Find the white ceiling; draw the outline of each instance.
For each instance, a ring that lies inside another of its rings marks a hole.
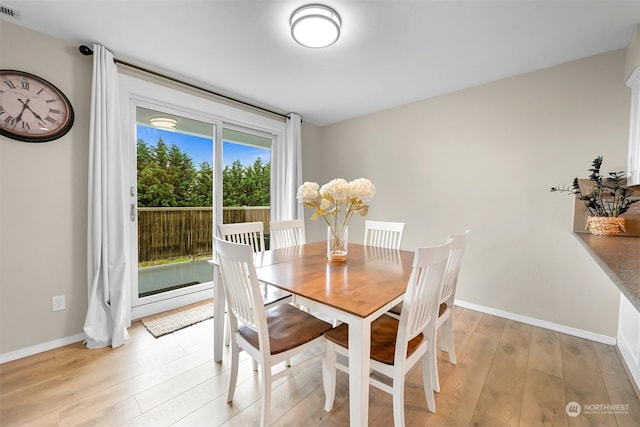
[[[327,0],[322,2],[338,10],[343,22],[342,35],[337,43],[327,49],[309,49],[296,44],[290,36],[288,22],[291,13],[306,2],[298,0],[109,0],[0,0],[1,4],[19,10],[21,20],[2,19],[79,44],[99,43],[110,49],[117,58],[150,68],[282,113],[298,112],[306,122],[324,125],[436,96],[561,63],[625,47],[636,23],[640,23],[640,1],[528,0],[354,1]]]

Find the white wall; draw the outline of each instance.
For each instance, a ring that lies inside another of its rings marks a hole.
[[[59,140],[37,144],[30,144],[0,137],[0,355],[81,334],[87,305],[86,275],[87,172],[89,121],[89,110],[92,60],[79,54],[76,46],[0,20],[0,68],[21,70],[35,74],[53,83],[69,97],[75,113],[75,122],[70,132]],[[66,294],[66,311],[52,312],[51,297]]]
[[[623,84],[625,53],[619,50],[332,125],[318,129],[311,126],[303,128],[303,179],[321,184],[335,177],[350,179],[367,176],[377,186],[377,194],[370,204],[369,219],[406,221],[403,249],[413,250],[419,246],[439,243],[450,233],[470,228],[471,234],[459,284],[458,298],[467,302],[607,337],[616,336],[618,301],[618,290],[572,235],[573,201],[569,196],[548,192],[551,185],[570,184],[574,176],[586,177],[592,161],[597,155],[604,155],[604,170],[625,170],[628,135],[629,91]],[[307,221],[311,213],[308,207],[306,212],[309,241],[324,239],[323,224]],[[349,232],[351,242],[363,241],[363,218],[354,218]]]

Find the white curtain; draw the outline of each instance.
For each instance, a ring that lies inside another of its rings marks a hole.
[[[93,74],[91,104],[88,197],[88,306],[84,327],[87,348],[98,348],[108,346],[117,347],[125,344],[128,338],[127,296],[129,287],[128,225],[124,150],[120,135],[117,67],[112,54],[102,46],[93,45]]]
[[[286,220],[302,218],[302,207],[296,199],[297,189],[302,184],[301,159],[301,116],[292,112],[287,119],[285,136],[284,141],[277,140],[272,150],[271,208],[271,220]]]

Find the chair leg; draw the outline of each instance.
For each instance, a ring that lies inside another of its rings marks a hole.
[[[428,407],[429,411],[434,413],[436,412],[435,399],[433,391],[433,384],[434,378],[432,377],[433,367],[432,361],[434,360],[432,354],[428,351],[422,358],[421,363],[422,367],[423,379],[423,386]]]
[[[437,345],[435,340],[431,340],[431,354],[429,366],[430,371],[432,387],[433,391],[439,393],[440,391],[439,376],[437,367],[438,362],[437,357]]]
[[[448,353],[449,359],[451,363],[455,365],[457,362],[455,352],[453,333],[453,322],[450,316],[443,324],[441,328],[442,332],[441,339],[442,349]]]
[[[262,395],[261,416],[260,426],[263,427],[269,426],[270,411],[271,401],[272,381],[271,374],[271,367],[266,365],[266,360],[265,363],[262,367],[262,383],[263,391]]]
[[[231,346],[231,365],[229,383],[228,391],[227,396],[227,402],[232,402],[235,391],[237,381],[239,360],[239,355],[240,349],[238,345],[234,342]]]
[[[325,394],[325,411],[330,412],[333,406],[335,397],[336,379],[336,354],[333,343],[329,341],[326,341],[325,353],[322,362],[323,385]]]
[[[393,379],[393,391],[392,395],[393,399],[393,407],[394,427],[405,427],[405,421],[404,394],[404,389],[405,385],[404,376],[401,372],[399,377]]]
[[[230,323],[227,316],[226,322],[225,335],[225,346],[229,346],[230,345],[231,337],[231,332]]]

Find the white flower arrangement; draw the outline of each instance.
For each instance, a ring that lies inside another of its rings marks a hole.
[[[298,188],[297,199],[305,205],[316,209],[311,218],[315,221],[319,216],[323,218],[331,230],[334,240],[339,241],[342,237],[354,213],[358,212],[361,216],[366,216],[369,208],[365,203],[372,199],[376,191],[375,187],[369,179],[361,178],[348,182],[344,179],[338,178],[330,181],[321,187],[316,182],[306,182]],[[341,223],[338,218],[341,211],[343,206],[344,217]]]

